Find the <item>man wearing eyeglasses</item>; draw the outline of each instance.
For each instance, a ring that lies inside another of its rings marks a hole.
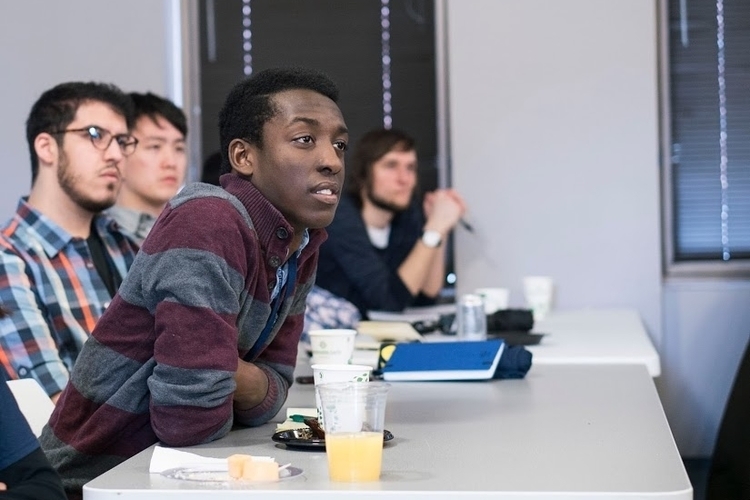
[[[138,146],[135,152],[124,160],[122,167],[123,181],[117,203],[106,212],[117,221],[124,233],[141,245],[167,203],[178,191],[184,182],[187,168],[186,140],[187,130],[187,120],[183,111],[170,101],[152,93],[130,93],[134,105],[135,121],[132,135],[138,139]]]
[[[121,162],[136,149],[137,141],[130,133],[133,121],[132,101],[116,86],[97,83],[70,82],[61,84],[43,93],[32,108],[26,124],[26,132],[31,158],[32,185],[29,195],[20,200],[15,214],[0,229],[0,303],[9,315],[0,321],[0,362],[11,377],[35,378],[55,402],[69,378],[69,374],[82,346],[111,300],[134,259],[137,247],[118,230],[116,222],[100,213],[115,204],[121,183]]]

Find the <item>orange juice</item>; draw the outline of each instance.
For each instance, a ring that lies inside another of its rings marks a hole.
[[[325,442],[329,471],[329,476],[332,481],[348,482],[375,481],[379,479],[381,470],[383,441],[383,432],[357,432],[355,433],[342,433],[326,434]]]

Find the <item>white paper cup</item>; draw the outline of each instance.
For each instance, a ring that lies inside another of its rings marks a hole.
[[[373,369],[373,366],[362,365],[340,364],[312,364],[314,383],[315,386],[331,383],[350,382],[368,382],[370,378],[370,374]],[[323,428],[323,411],[320,399],[316,389],[316,405],[319,424]]]
[[[484,304],[485,315],[489,315],[501,310],[507,309],[509,301],[509,290],[505,288],[485,287],[487,288],[479,288],[475,290],[475,294],[481,296]]]
[[[534,321],[542,320],[546,317],[552,308],[553,296],[553,281],[551,277],[543,276],[528,276],[523,278],[523,286],[526,303],[528,308],[532,310]]]
[[[323,330],[313,330],[308,332],[312,354],[311,360],[311,364],[346,364],[350,362],[354,351],[355,337],[357,333],[354,329],[325,329]]]

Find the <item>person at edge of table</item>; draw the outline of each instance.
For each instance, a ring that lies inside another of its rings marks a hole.
[[[65,500],[66,498],[60,478],[50,464],[40,447],[38,442],[7,384],[5,371],[0,367],[0,498],[7,500]]]
[[[43,449],[62,478],[68,495],[80,495],[83,484],[155,443],[178,447],[214,441],[227,434],[234,423],[251,426],[262,425],[279,412],[291,386],[303,322],[305,298],[314,281],[319,247],[334,216],[344,178],[344,158],[349,134],[339,107],[337,86],[323,73],[303,68],[276,68],[260,72],[237,84],[228,95],[218,118],[224,170],[220,186],[192,182],[168,203],[148,236],[120,290],[83,349],[69,382],[40,438]]]
[[[120,231],[115,221],[101,213],[115,203],[121,184],[121,165],[124,158],[135,150],[138,141],[129,133],[133,123],[132,103],[129,97],[114,85],[94,82],[66,82],[45,91],[33,105],[26,123],[26,133],[31,159],[31,188],[29,196],[20,198],[15,214],[0,229],[0,300],[9,315],[0,320],[0,361],[11,378],[35,378],[54,402],[69,380],[69,374],[85,341],[110,302],[135,257],[137,246]]]
[[[141,245],[169,199],[173,197],[184,184],[187,170],[186,138],[188,129],[186,116],[182,110],[169,100],[151,93],[129,93],[134,105],[135,123],[132,134],[138,141],[138,147],[134,153],[126,158],[122,165],[122,186],[116,204],[106,212],[117,221],[122,231],[137,243]]]
[[[65,500],[66,496],[59,476],[49,463],[7,383],[8,377],[6,372],[0,365],[0,498],[11,500]],[[0,319],[8,314],[0,305]]]
[[[330,238],[321,246],[316,285],[308,297],[304,331],[323,328],[353,328],[359,319],[367,318],[367,310],[400,311],[407,307],[434,304],[444,284],[445,262],[444,242],[466,211],[464,200],[454,189],[439,189],[426,194],[421,201],[417,195],[417,157],[415,139],[399,129],[377,129],[368,132],[357,143],[351,156],[346,192],[342,198],[333,221],[327,229]]]

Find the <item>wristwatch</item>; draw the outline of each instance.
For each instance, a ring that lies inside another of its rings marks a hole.
[[[423,244],[429,248],[436,248],[441,245],[442,241],[441,234],[437,231],[431,230],[427,230],[422,233],[421,240]]]

